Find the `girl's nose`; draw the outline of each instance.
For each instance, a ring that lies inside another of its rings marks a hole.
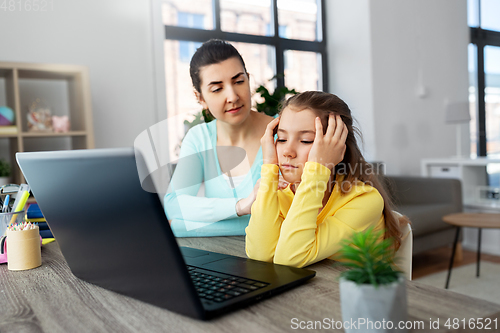
[[[287,158],[295,158],[296,156],[296,152],[292,144],[288,144],[288,142],[284,148],[283,152],[283,156]]]

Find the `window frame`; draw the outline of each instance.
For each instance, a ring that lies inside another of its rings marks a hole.
[[[284,54],[285,50],[305,51],[320,53],[321,57],[321,72],[318,74],[322,85],[320,90],[328,91],[328,74],[326,50],[326,35],[325,4],[325,0],[316,0],[317,6],[319,12],[317,18],[317,32],[318,40],[311,41],[283,38],[279,36],[279,28],[277,0],[271,0],[271,10],[273,19],[274,31],[274,36],[263,36],[222,31],[221,27],[220,12],[220,0],[212,0],[214,20],[214,29],[210,30],[182,27],[169,25],[165,25],[165,39],[198,42],[204,42],[212,38],[224,40],[231,42],[240,42],[254,44],[273,46],[275,48],[276,74],[284,74]],[[284,87],[284,75],[279,75],[276,79],[276,83],[277,87]]]
[[[500,47],[500,31],[485,30],[481,28],[481,0],[477,2],[478,8],[478,27],[470,27],[470,42],[476,46],[477,72],[477,134],[477,156],[487,156],[486,116],[486,110],[485,93],[486,83],[485,79],[484,48],[487,46],[493,46]]]

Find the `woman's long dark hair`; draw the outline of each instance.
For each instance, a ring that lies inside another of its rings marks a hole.
[[[346,150],[343,160],[335,166],[334,174],[345,174],[344,182],[341,187],[341,192],[345,194],[349,192],[351,188],[344,188],[343,184],[354,184],[359,181],[372,186],[377,189],[384,201],[384,206],[383,213],[385,221],[385,238],[390,237],[394,239],[396,250],[401,245],[401,232],[400,223],[393,213],[393,203],[385,188],[372,168],[371,164],[367,163],[362,155],[357,143],[356,136],[362,137],[359,131],[354,125],[351,111],[346,103],[336,95],[318,91],[307,91],[291,97],[283,103],[280,109],[280,113],[287,107],[293,110],[298,110],[310,109],[321,119],[324,131],[327,129],[329,114],[340,115],[348,130],[348,135],[346,141]]]

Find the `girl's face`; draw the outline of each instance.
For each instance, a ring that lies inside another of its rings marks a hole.
[[[248,75],[239,59],[233,57],[219,63],[202,67],[200,71],[201,86],[201,93],[196,92],[197,97],[203,108],[208,109],[216,119],[234,125],[241,124],[248,116],[251,109],[251,95]]]
[[[291,109],[287,107],[282,111],[277,132],[278,137],[276,143],[276,149],[278,160],[280,170],[285,180],[291,183],[300,183],[304,166],[308,159],[309,152],[313,144],[316,132],[315,127],[315,122],[316,114],[310,109],[305,109],[297,111]]]

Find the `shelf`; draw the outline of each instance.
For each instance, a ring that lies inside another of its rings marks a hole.
[[[442,158],[424,159],[421,161],[422,165],[449,165],[480,166],[485,166],[489,164],[496,163],[500,163],[500,158],[488,157],[463,158],[458,158]]]
[[[61,137],[82,136],[86,136],[88,132],[84,131],[71,131],[62,133],[50,132],[43,132],[39,131],[41,132],[22,132],[21,135],[23,137]]]
[[[92,117],[89,79],[86,67],[77,65],[0,62],[0,106],[9,106],[15,113],[15,126],[17,126],[17,133],[6,133],[0,134],[0,139],[9,141],[7,152],[3,148],[0,157],[6,157],[5,153],[9,154],[8,158],[12,166],[13,176],[12,182],[18,183],[24,182],[24,178],[15,161],[16,152],[70,149],[85,149],[94,148]],[[27,116],[30,108],[38,98],[37,107],[48,108],[53,116],[69,116],[71,131],[63,133],[56,133],[52,131],[28,131],[28,123]]]
[[[499,210],[500,206],[498,202],[493,201],[489,202],[478,201],[478,187],[487,186],[490,178],[489,171],[500,163],[500,158],[494,158],[480,157],[469,159],[464,158],[460,159],[453,158],[447,159],[425,159],[421,161],[421,175],[425,177],[450,178],[455,178],[461,180],[462,190],[462,197],[464,206],[468,209],[485,210]]]
[[[465,202],[464,203],[464,210],[467,211],[475,211],[485,213],[499,213],[500,211],[500,204],[493,203],[491,204],[480,203],[472,201],[467,201]]]
[[[491,209],[500,210],[500,203],[498,202],[493,202],[489,203],[473,201],[465,201],[464,204],[467,208],[487,209]]]

